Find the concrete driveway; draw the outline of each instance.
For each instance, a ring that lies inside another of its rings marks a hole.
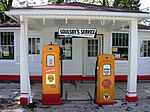
[[[45,111],[50,112],[48,111],[55,112],[124,112],[128,111],[133,112],[150,112],[150,81],[142,81],[138,82],[138,87],[137,91],[138,93],[139,101],[135,103],[129,103],[124,100],[127,88],[127,83],[125,82],[115,82],[115,104],[113,105],[104,105],[106,106],[98,105],[94,104],[94,95],[95,85],[93,81],[86,81],[82,82],[78,81],[74,82],[75,81],[65,82],[63,84],[63,96],[62,101],[63,101],[62,105],[56,106],[43,106],[41,103],[41,98],[42,100],[41,94],[42,90],[41,83],[36,82],[31,84],[32,89],[33,103],[28,106],[25,106],[19,105],[19,98],[20,84],[17,82],[7,82],[1,81],[0,84],[0,112],[27,112],[31,111],[38,112]]]

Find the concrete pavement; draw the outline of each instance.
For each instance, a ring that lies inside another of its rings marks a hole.
[[[139,101],[135,103],[129,103],[124,100],[127,88],[127,83],[125,82],[115,82],[115,104],[113,105],[97,106],[99,105],[94,104],[93,100],[94,98],[94,94],[95,86],[93,81],[86,81],[82,82],[78,81],[74,82],[75,81],[65,82],[63,84],[63,96],[62,101],[63,99],[63,104],[59,106],[45,106],[41,105],[42,93],[41,95],[42,90],[41,83],[31,83],[33,100],[33,104],[31,104],[28,106],[23,106],[19,105],[19,100],[20,84],[17,82],[7,82],[1,81],[0,84],[0,112],[6,112],[10,111],[15,112],[25,112],[32,111],[39,112],[43,111],[62,112],[124,112],[128,111],[133,112],[150,112],[150,81],[142,81],[138,82],[138,87],[137,91],[139,99]]]

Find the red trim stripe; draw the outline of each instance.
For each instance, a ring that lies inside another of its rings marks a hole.
[[[137,92],[131,92],[127,91],[127,93],[132,94],[137,94]]]
[[[24,104],[27,105],[29,104],[29,102],[28,98],[20,98],[20,104]]]
[[[19,93],[22,94],[27,94],[29,93],[21,92],[23,93]]]
[[[114,102],[96,102],[97,105],[114,105]]]
[[[63,78],[61,79],[66,80],[95,80],[95,77],[91,76],[92,77],[84,77],[81,75],[70,75],[68,76],[63,76]]]
[[[138,100],[138,96],[130,97],[126,95],[125,98],[127,102],[137,102]]]
[[[88,77],[84,77],[81,75],[68,75],[61,77],[64,78],[62,79],[67,81],[72,80],[82,80],[80,81],[85,80],[95,80],[95,77],[91,76],[92,77],[88,76],[90,77],[86,76]],[[15,81],[19,81],[20,80],[20,76],[18,75],[0,75],[0,80],[6,80]],[[127,75],[116,75],[115,77],[115,81],[127,81]],[[140,80],[150,80],[150,75],[138,75],[137,79]],[[42,76],[30,76],[30,80],[33,81],[42,81]]]

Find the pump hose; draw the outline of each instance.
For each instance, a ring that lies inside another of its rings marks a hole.
[[[96,103],[96,100],[97,96],[96,98],[97,86],[97,70],[98,60],[96,61],[95,72],[95,86],[94,99],[94,103]]]
[[[63,60],[62,62],[63,58],[63,51],[61,47],[60,50],[60,54],[61,66],[61,74],[60,78],[61,88],[61,99],[63,95],[63,82],[62,78],[63,74]]]

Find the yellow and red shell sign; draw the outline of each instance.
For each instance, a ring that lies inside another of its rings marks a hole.
[[[55,74],[46,74],[46,84],[55,84],[56,83],[55,78]]]
[[[111,85],[111,80],[107,79],[104,79],[102,82],[102,87],[103,85],[104,89],[109,89],[109,88]]]

